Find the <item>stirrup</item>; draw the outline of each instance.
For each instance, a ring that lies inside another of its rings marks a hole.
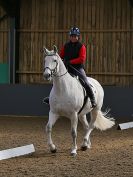
[[[44,104],[50,105],[49,104],[49,97],[44,97],[46,98],[42,98],[44,99],[42,100]]]

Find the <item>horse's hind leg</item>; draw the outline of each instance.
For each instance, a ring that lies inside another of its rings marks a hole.
[[[53,143],[51,135],[52,131],[52,127],[55,123],[58,118],[58,115],[54,114],[50,111],[49,114],[49,120],[46,126],[46,131],[48,144],[51,152],[54,153],[56,152],[56,148],[54,144]]]
[[[88,143],[90,148],[91,146],[90,135],[92,131],[95,127],[94,124],[96,120],[98,111],[97,109],[93,109],[90,113],[91,118],[89,124],[88,138]]]
[[[86,150],[86,149],[91,147],[90,135],[92,131],[94,128],[94,123],[96,119],[97,113],[96,115],[97,111],[93,110],[91,113],[91,118],[89,124],[86,118],[86,115],[80,116],[79,117],[80,120],[83,125],[84,129],[85,129],[85,133],[82,145],[81,144],[81,148],[82,150]]]
[[[90,128],[88,122],[86,118],[86,115],[81,115],[83,116],[79,116],[79,119],[81,122],[85,131],[85,133],[81,147],[82,150],[87,150],[87,148],[90,148],[90,144],[91,146],[89,138],[90,132]]]

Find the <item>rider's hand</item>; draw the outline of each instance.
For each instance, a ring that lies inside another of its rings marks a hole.
[[[68,60],[64,60],[64,62],[65,66],[69,66],[70,65],[70,61]]]

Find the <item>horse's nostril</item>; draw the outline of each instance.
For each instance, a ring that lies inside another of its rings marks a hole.
[[[47,75],[47,78],[51,77],[50,76],[49,72]]]
[[[44,73],[44,77],[47,79],[51,78],[50,77],[50,74],[48,73]]]

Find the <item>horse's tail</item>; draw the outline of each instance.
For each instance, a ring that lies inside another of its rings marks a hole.
[[[107,115],[109,111],[109,110],[105,112],[103,112],[100,110],[98,110],[97,113],[96,119],[94,125],[97,129],[104,130],[111,128],[114,124],[115,126],[115,121],[113,117],[111,117],[107,116]]]

